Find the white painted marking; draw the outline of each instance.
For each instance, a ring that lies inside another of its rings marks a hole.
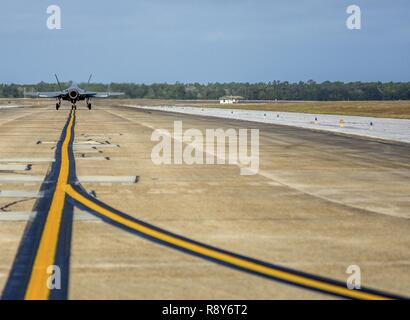
[[[0,221],[27,221],[34,218],[36,216],[37,212],[33,211],[34,212],[16,211],[4,212],[0,211]],[[101,221],[101,219],[85,211],[75,208],[74,210],[74,214],[73,219],[76,221]]]
[[[105,157],[76,157],[76,160],[85,160],[100,161],[105,161],[109,160]]]
[[[137,176],[82,176],[78,178],[81,183],[136,183],[137,179]]]
[[[31,168],[27,165],[23,165],[7,164],[0,164],[0,170],[15,171],[26,171],[30,169]]]
[[[31,163],[48,162],[53,162],[56,160],[52,158],[7,158],[4,159],[0,159],[0,162],[11,163]]]
[[[23,175],[13,174],[15,175],[0,175],[0,183],[11,183],[38,182],[43,182],[44,178],[43,176]]]
[[[112,144],[101,144],[97,145],[94,145],[94,147],[99,148],[118,148],[119,146],[120,145]]]
[[[37,213],[35,212],[16,212],[18,211],[10,212],[4,212],[0,211],[0,221],[27,221],[34,218]]]
[[[5,109],[16,108],[23,107],[25,106],[18,105],[14,105],[8,104],[10,105],[0,105],[0,109]]]
[[[101,143],[96,141],[90,140],[86,140],[88,141],[78,141],[73,143],[74,146],[79,145],[100,145]]]
[[[81,183],[135,183],[139,179],[135,176],[79,176],[78,178]],[[24,175],[13,174],[11,175],[0,175],[0,183],[42,183],[46,179],[42,176]]]
[[[40,198],[44,196],[45,195],[41,192],[36,191],[16,190],[0,190],[0,197],[9,198]]]
[[[88,148],[82,147],[80,148],[74,147],[74,152],[81,153],[99,153],[99,150],[95,149],[94,149],[91,147],[86,147]]]
[[[74,150],[81,149],[87,149],[99,148],[118,148],[119,146],[120,145],[112,144],[90,144],[88,145],[77,145],[73,146]]]

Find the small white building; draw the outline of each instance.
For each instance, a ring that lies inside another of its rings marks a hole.
[[[240,96],[224,96],[220,98],[219,97],[220,103],[221,104],[234,104],[238,103],[242,100],[244,100],[244,98]]]

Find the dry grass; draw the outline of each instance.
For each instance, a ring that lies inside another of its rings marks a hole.
[[[391,118],[410,119],[410,101],[371,101],[373,102],[365,101],[353,102],[300,102],[255,104],[236,104],[232,106],[211,105],[211,107],[220,108],[231,108],[273,111],[296,112],[318,114],[325,114],[348,115],[363,116],[378,117]]]

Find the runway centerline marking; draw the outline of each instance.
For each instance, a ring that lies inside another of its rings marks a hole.
[[[88,194],[78,181],[75,171],[75,160],[73,151],[74,131],[76,112],[72,110],[65,129],[60,140],[62,144],[57,148],[56,164],[58,169],[58,177],[37,247],[34,248],[36,253],[31,267],[29,280],[24,288],[24,299],[49,299],[52,293],[46,284],[50,275],[47,271],[48,266],[57,264],[62,255],[61,242],[71,241],[71,228],[72,214],[64,224],[63,214],[66,207],[70,209],[75,206],[97,216],[105,222],[149,240],[216,263],[266,278],[311,290],[346,298],[359,299],[393,299],[402,297],[371,289],[349,290],[343,282],[310,274],[265,262],[207,245],[164,230],[140,220],[134,218],[111,207]],[[12,292],[17,292],[22,288],[18,288],[10,275],[6,290],[5,298],[15,298]],[[24,281],[16,284],[24,287]],[[68,279],[64,289],[67,293]],[[68,270],[68,261],[64,266]],[[62,296],[67,298],[67,294]]]
[[[36,203],[35,208],[36,214],[33,220],[29,222],[26,228],[11,271],[2,295],[2,299],[26,299],[30,300],[61,299],[67,298],[69,259],[69,251],[71,240],[72,218],[72,206],[66,202],[65,186],[68,182],[70,167],[70,157],[69,152],[72,142],[75,117],[76,112],[72,111],[65,125],[56,149],[55,158],[50,171],[44,180],[40,192],[51,191]],[[58,265],[61,270],[61,276],[62,290],[55,290],[51,293],[48,284],[49,277],[48,268],[53,265]]]
[[[43,233],[37,253],[25,298],[28,299],[35,299],[35,300],[48,298],[50,289],[46,286],[48,278],[50,274],[46,272],[48,267],[54,264],[54,259],[56,251],[59,232],[66,195],[65,190],[68,181],[69,173],[69,164],[70,160],[68,154],[68,149],[71,138],[71,132],[73,127],[73,123],[75,115],[75,111],[72,111],[69,124],[67,128],[66,135],[62,146],[61,165],[57,183],[48,215],[43,231]]]

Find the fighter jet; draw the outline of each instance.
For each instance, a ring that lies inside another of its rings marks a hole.
[[[26,96],[29,96],[41,98],[54,98],[57,100],[56,105],[56,110],[60,109],[62,100],[69,101],[71,102],[73,110],[76,110],[76,102],[85,100],[88,108],[90,111],[92,107],[91,101],[92,98],[106,98],[112,96],[118,96],[124,94],[120,92],[94,92],[85,90],[80,88],[77,84],[73,83],[69,88],[63,90],[59,81],[57,75],[55,75],[60,91],[50,92],[40,92],[26,93]],[[91,74],[88,80],[89,85],[92,76]]]

